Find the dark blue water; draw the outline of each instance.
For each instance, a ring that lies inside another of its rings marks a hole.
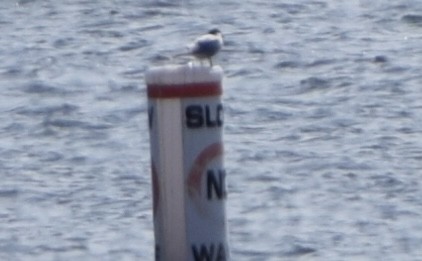
[[[22,0],[3,3],[0,8],[0,174],[0,260],[153,260],[153,239],[151,188],[144,74],[149,66],[185,62],[173,57],[198,35],[216,26],[224,33],[226,45],[216,61],[225,69],[224,100],[226,111],[225,142],[229,190],[228,214],[232,260],[420,260],[422,240],[422,188],[420,182],[422,167],[422,50],[422,7],[418,1],[281,1],[146,1],[132,0],[82,1]]]

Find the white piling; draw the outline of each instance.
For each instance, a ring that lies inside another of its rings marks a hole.
[[[146,75],[146,79],[149,107],[149,116],[152,180],[153,186],[153,204],[156,260],[169,261],[229,260],[229,254],[225,208],[226,195],[225,174],[223,163],[223,144],[222,140],[223,108],[221,101],[223,72],[220,66],[209,67],[201,66],[182,65],[161,67],[149,70]]]

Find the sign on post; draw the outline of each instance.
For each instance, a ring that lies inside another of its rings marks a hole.
[[[220,66],[207,67],[201,66],[182,65],[161,67],[149,70],[146,75],[147,88],[149,107],[148,113],[149,117],[153,203],[156,260],[167,261],[210,261],[224,261],[229,259],[225,205],[227,195],[226,186],[226,173],[223,162],[223,154],[222,129],[224,122],[224,110],[221,101],[223,72]]]

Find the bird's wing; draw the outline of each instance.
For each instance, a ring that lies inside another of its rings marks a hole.
[[[220,48],[222,43],[221,42],[220,38],[214,35],[207,34],[199,37],[196,40],[193,44],[191,50],[194,53],[202,50],[206,51],[212,49],[218,51]]]

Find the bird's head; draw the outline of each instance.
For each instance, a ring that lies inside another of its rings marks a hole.
[[[221,34],[221,31],[218,29],[215,28],[211,30],[207,33],[215,35]]]

